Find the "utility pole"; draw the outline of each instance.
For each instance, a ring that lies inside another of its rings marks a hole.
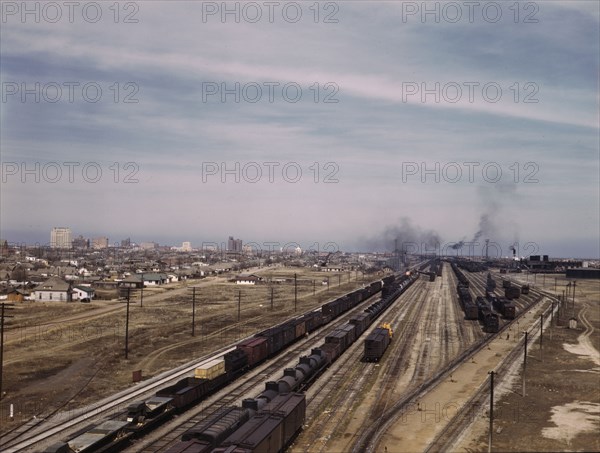
[[[238,293],[238,323],[240,322],[241,316],[241,289]]]
[[[573,281],[573,291],[572,300],[573,318],[575,315],[575,295],[576,281]]]
[[[128,336],[129,318],[130,292],[130,288],[128,288],[127,295],[127,299],[126,318],[126,322],[125,343],[125,359],[128,359]]]
[[[316,287],[315,285],[315,281],[314,279],[312,280],[313,286],[313,297],[315,294]]]
[[[527,356],[528,335],[528,334],[527,330],[526,332],[525,330],[524,355],[523,369],[522,380],[522,389],[523,397],[527,396],[526,395],[526,391],[525,376],[526,372]]]
[[[341,275],[339,274],[337,275],[338,279],[338,287],[340,286],[341,282]]]
[[[196,293],[196,288],[194,287],[191,289],[193,290],[192,299],[192,336],[195,336],[195,317]]]
[[[274,289],[272,285],[271,288],[271,295],[270,299],[271,307],[271,311],[273,311],[274,295]]]
[[[1,303],[0,328],[0,401],[3,395],[2,392],[2,387],[3,365],[3,358],[4,336],[4,326],[5,318],[11,318],[15,316],[5,314],[5,310],[10,310],[14,309],[14,304]]]
[[[488,449],[488,453],[491,453],[492,449],[493,427],[493,421],[494,417],[493,413],[494,395],[494,378],[495,372],[491,371],[487,374],[490,374],[490,405],[489,428]]]
[[[294,273],[294,312],[296,312],[297,306],[297,275],[298,274]]]
[[[141,286],[140,303],[140,307],[143,307],[143,299],[144,281],[144,274],[142,271],[141,278]]]
[[[540,352],[541,360],[543,363],[543,312],[540,316]]]
[[[554,287],[554,292],[556,292],[557,281],[557,277],[554,278],[555,282]]]

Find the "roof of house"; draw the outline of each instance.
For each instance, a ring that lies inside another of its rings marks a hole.
[[[46,291],[58,291],[65,292],[70,290],[71,286],[70,284],[63,280],[55,277],[52,277],[42,283],[35,288],[36,292],[41,290]]]
[[[80,285],[72,287],[75,289],[89,293],[95,292],[95,290],[93,288],[85,286],[78,286]]]

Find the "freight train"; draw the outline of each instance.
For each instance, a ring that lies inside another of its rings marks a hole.
[[[490,291],[493,292],[496,288],[496,281],[495,281],[490,273],[487,274],[486,287],[486,291]]]
[[[477,307],[474,303],[469,287],[469,282],[468,280],[456,265],[455,263],[452,263],[451,266],[459,282],[457,286],[457,290],[459,302],[462,309],[465,314],[465,319],[469,320],[473,320],[478,319],[478,311]]]
[[[150,399],[132,404],[128,408],[126,419],[122,421],[108,420],[85,428],[70,440],[53,445],[45,450],[46,453],[87,453],[103,451],[117,451],[130,440],[156,427],[174,414],[182,411],[196,404],[234,380],[249,369],[281,351],[295,341],[326,324],[375,294],[382,290],[382,299],[365,309],[366,316],[353,318],[342,334],[331,335],[320,350],[305,359],[312,363],[316,361],[319,367],[330,363],[338,357],[365,328],[414,281],[415,277],[408,275],[397,276],[391,275],[323,305],[320,309],[305,314],[263,331],[239,343],[221,359],[216,359],[197,370],[194,377],[186,377],[174,384],[161,389]],[[292,391],[299,386],[283,384],[279,380],[276,392],[273,385],[268,383],[267,391],[273,396],[261,398],[266,402],[284,390]],[[284,376],[284,381],[290,381],[291,376]],[[300,380],[304,381],[310,376],[306,375]],[[311,375],[319,370],[313,369]]]
[[[482,297],[478,296],[476,299],[476,303],[478,311],[478,320],[482,323],[484,332],[493,333],[498,332],[499,328],[499,318],[497,314],[493,312],[490,307],[488,302]]]
[[[231,408],[223,409],[223,415],[216,414],[182,435],[181,441],[170,449],[167,453],[192,453],[225,452],[246,453],[262,451],[281,452],[299,432],[304,422],[304,408],[300,411],[296,410],[296,405],[289,403],[289,410],[284,407],[278,407],[276,415],[272,405],[279,399],[284,399],[289,395],[295,395],[306,387],[308,383],[340,356],[377,318],[386,309],[416,280],[416,276],[405,276],[385,282],[383,287],[388,289],[382,293],[382,299],[369,306],[363,313],[353,316],[346,324],[331,331],[326,337],[324,343],[312,350],[310,356],[300,358],[299,364],[294,368],[285,369],[283,377],[276,382],[272,381],[266,383],[264,391],[256,397],[243,400],[241,408]],[[385,334],[388,339],[391,334],[391,327],[385,327]],[[300,397],[296,396],[297,402]]]

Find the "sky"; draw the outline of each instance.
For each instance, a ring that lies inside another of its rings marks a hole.
[[[522,257],[531,254],[596,258],[600,255],[599,43],[600,13],[597,1],[480,2],[476,6],[463,2],[180,2],[176,1],[102,2],[2,2],[0,24],[0,147],[2,167],[0,236],[10,242],[49,243],[51,227],[64,226],[85,237],[108,236],[112,244],[125,238],[169,244],[225,242],[230,235],[259,245],[296,243],[306,250],[392,250],[394,237],[412,252],[476,239],[472,250],[481,251],[484,238],[499,246],[499,255],[508,255],[512,243]]]

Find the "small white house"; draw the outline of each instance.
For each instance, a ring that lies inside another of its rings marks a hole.
[[[88,286],[83,286],[79,285],[73,287],[72,300],[75,301],[81,301],[88,302],[95,298],[95,290]]]
[[[254,285],[259,282],[263,280],[262,279],[261,277],[254,274],[239,274],[236,278],[236,284]]]

